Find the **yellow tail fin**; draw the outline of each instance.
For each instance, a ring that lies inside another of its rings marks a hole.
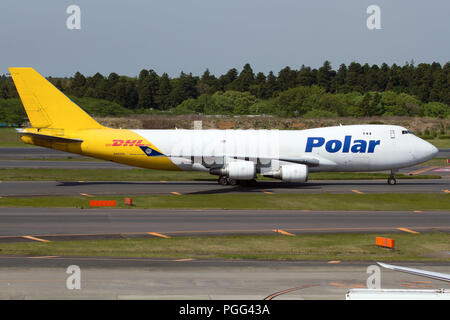
[[[32,126],[36,128],[80,129],[85,129],[104,128],[48,81],[32,68],[9,68],[12,77],[22,102]]]

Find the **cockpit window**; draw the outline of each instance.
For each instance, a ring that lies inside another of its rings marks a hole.
[[[402,130],[402,134],[413,134],[413,132],[408,130]]]

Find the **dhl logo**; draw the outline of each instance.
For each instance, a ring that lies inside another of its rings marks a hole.
[[[119,146],[145,146],[145,144],[143,144],[143,140],[112,140],[113,142],[110,146],[116,147]]]

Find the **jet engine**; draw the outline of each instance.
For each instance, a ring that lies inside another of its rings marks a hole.
[[[211,169],[209,173],[222,176],[237,180],[250,180],[255,178],[256,172],[256,168],[255,163],[248,161],[236,161],[234,162],[229,162],[222,168]]]
[[[284,165],[280,166],[280,170],[272,173],[269,176],[280,179],[284,181],[291,182],[306,182],[308,178],[308,172],[309,174],[308,166],[301,164],[287,164],[289,165]]]

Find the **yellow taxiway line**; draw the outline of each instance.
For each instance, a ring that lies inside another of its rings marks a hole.
[[[274,229],[271,231],[277,232],[275,233],[279,233],[285,235],[291,236],[295,236],[295,234],[290,233],[286,231],[279,229]]]
[[[435,169],[440,167],[437,166],[432,166],[430,167],[423,168],[412,172],[407,173],[409,174],[407,175],[416,175]]]
[[[39,238],[31,236],[22,236],[22,238],[23,238],[36,241],[43,242],[51,242],[51,241],[44,239]]]
[[[152,232],[148,232],[147,234],[163,238],[169,238],[171,237],[160,233]]]
[[[397,230],[403,231],[409,233],[416,234],[418,234],[421,233],[410,229],[404,228],[397,228]]]

